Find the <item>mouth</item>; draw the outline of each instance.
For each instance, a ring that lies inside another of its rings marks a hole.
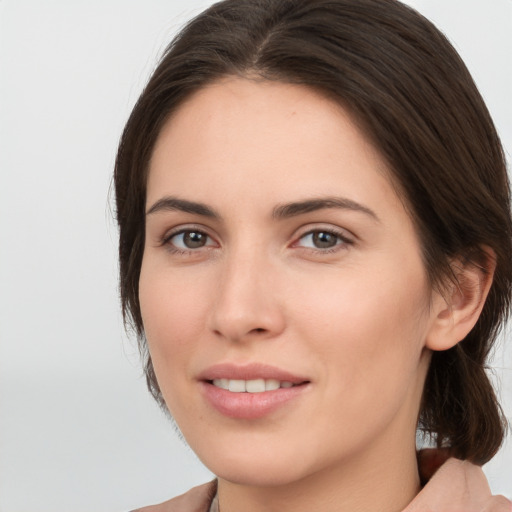
[[[290,381],[280,381],[276,379],[262,379],[264,378],[246,380],[240,379],[217,378],[207,382],[218,388],[230,391],[236,393],[260,393],[277,390],[282,388],[286,389],[301,385],[304,383],[294,383]]]
[[[224,416],[239,419],[254,419],[261,418],[272,413],[288,404],[293,403],[311,387],[310,380],[272,366],[257,364],[253,364],[242,366],[230,364],[220,364],[209,368],[199,376],[202,391],[207,403]]]

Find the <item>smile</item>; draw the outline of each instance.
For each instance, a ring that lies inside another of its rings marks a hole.
[[[289,381],[280,381],[276,379],[253,379],[249,380],[221,378],[219,379],[213,379],[212,384],[216,387],[236,393],[261,393],[267,391],[273,391],[282,388],[290,388],[295,385]]]
[[[262,418],[289,406],[311,390],[312,383],[310,378],[270,365],[259,363],[252,363],[243,365],[227,362],[214,365],[200,372],[197,377],[201,392],[207,403],[223,416],[235,419],[253,420]]]

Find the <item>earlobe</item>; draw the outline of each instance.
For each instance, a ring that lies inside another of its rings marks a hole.
[[[426,341],[426,347],[435,351],[448,350],[464,339],[477,322],[492,284],[496,261],[495,252],[491,249],[486,247],[483,251],[486,257],[482,265],[475,262],[464,262],[460,259],[456,259],[452,263],[453,274],[456,280],[449,282],[443,293],[434,292],[431,311],[432,321]]]

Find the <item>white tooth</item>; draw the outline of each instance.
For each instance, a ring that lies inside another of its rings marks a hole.
[[[228,389],[228,379],[214,379],[213,382],[214,386],[218,387],[222,389]]]
[[[279,389],[280,385],[280,383],[278,380],[272,379],[267,379],[269,380],[265,380],[265,390],[268,391]]]
[[[246,390],[246,384],[245,380],[229,380],[229,391],[234,392],[245,392]]]
[[[255,379],[253,380],[247,380],[246,383],[246,391],[252,393],[257,393],[264,392],[266,387],[264,379]]]
[[[280,387],[285,388],[289,388],[293,387],[293,383],[288,381],[284,381],[280,383]]]

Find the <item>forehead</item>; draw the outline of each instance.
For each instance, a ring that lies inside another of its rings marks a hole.
[[[205,202],[227,199],[231,194],[243,197],[246,205],[253,198],[260,201],[264,198],[277,202],[293,201],[305,196],[349,194],[354,201],[361,201],[363,193],[369,201],[374,191],[396,202],[396,195],[390,183],[388,169],[382,157],[344,109],[338,104],[308,87],[278,82],[258,81],[229,77],[210,85],[198,91],[182,104],[164,126],[156,143],[150,165],[147,202],[153,202],[163,194],[177,195],[194,193],[194,200]]]
[[[231,77],[227,77],[206,86],[195,93],[184,102],[164,125],[156,144],[152,163],[160,156],[164,156],[166,142],[170,140],[180,144],[172,149],[175,159],[182,154],[181,149],[185,152],[196,142],[206,151],[211,151],[217,148],[231,147],[230,158],[233,158],[236,149],[241,148],[247,154],[252,143],[262,145],[269,151],[275,146],[298,149],[298,143],[307,138],[310,142],[309,147],[322,140],[327,142],[330,133],[335,133],[346,118],[346,128],[351,124],[344,111],[339,105],[306,86],[261,80],[253,80]]]

